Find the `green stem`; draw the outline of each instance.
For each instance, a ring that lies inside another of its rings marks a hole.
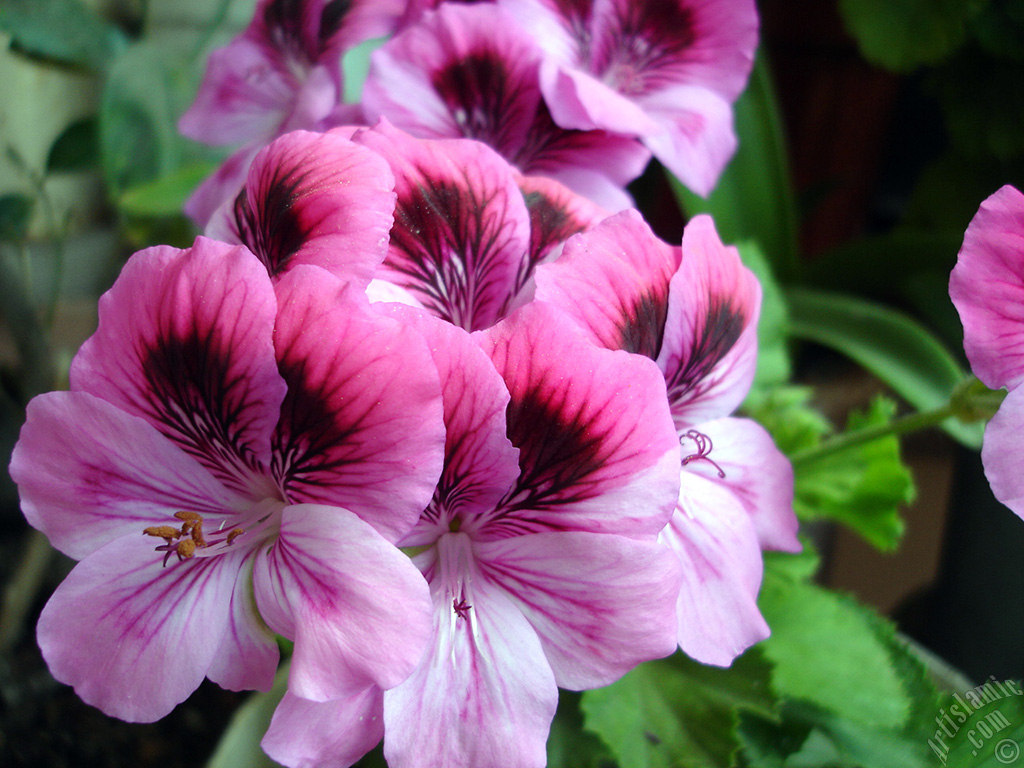
[[[952,403],[948,403],[934,410],[913,413],[893,420],[885,424],[871,426],[837,435],[816,446],[796,453],[790,458],[794,467],[811,463],[846,449],[889,436],[896,436],[935,426],[957,414],[957,410]]]

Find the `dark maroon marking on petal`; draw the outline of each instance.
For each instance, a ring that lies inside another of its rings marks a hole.
[[[386,264],[409,279],[402,285],[417,294],[423,304],[439,317],[470,331],[479,330],[476,321],[481,309],[478,299],[498,267],[495,256],[507,248],[509,235],[503,219],[487,213],[493,199],[477,197],[477,191],[468,180],[463,184],[442,180],[414,186],[396,201],[395,222],[391,235],[391,246],[405,254],[406,259],[389,258]],[[429,170],[420,170],[417,175],[429,179]]]
[[[352,7],[352,0],[328,0],[321,13],[318,37],[320,49],[319,53],[323,53],[328,47],[332,38],[340,29],[347,15]]]
[[[615,41],[602,41],[605,47],[598,52],[598,61],[594,62],[594,70],[620,92],[629,95],[639,95],[675,82],[673,70],[677,68],[680,56],[694,43],[696,36],[693,10],[673,0],[631,0],[630,2],[617,4],[614,26],[616,33]]]
[[[307,50],[303,37],[302,24],[305,4],[309,0],[272,0],[263,10],[263,20],[272,45],[288,58],[308,65],[312,63],[311,52]]]
[[[237,484],[239,466],[258,471],[259,463],[251,448],[242,441],[241,433],[247,424],[243,419],[249,382],[238,366],[232,366],[230,354],[213,339],[201,338],[194,332],[185,338],[165,338],[144,353],[142,365],[149,395],[149,410],[161,432],[201,462],[217,476],[231,485]]]
[[[621,328],[620,348],[632,353],[643,355],[652,359],[657,359],[663,343],[668,307],[668,295],[657,296],[646,293],[637,299],[632,309],[626,312],[625,323]]]
[[[303,246],[317,222],[303,222],[295,208],[298,198],[297,191],[305,179],[305,174],[297,166],[289,169],[277,167],[272,170],[273,176],[265,186],[267,193],[262,199],[250,200],[248,187],[244,188],[236,199],[234,206],[235,225],[240,239],[263,263],[272,277],[279,275],[287,269],[290,258]]]
[[[465,136],[482,141],[501,153],[506,153],[517,137],[510,136],[505,127],[508,122],[507,116],[515,107],[521,97],[514,86],[507,64],[497,52],[492,50],[481,50],[472,53],[433,73],[431,80],[433,86],[446,105]]]
[[[727,300],[712,297],[705,322],[686,361],[674,372],[669,376],[667,383],[670,403],[678,403],[686,395],[694,395],[700,393],[700,383],[717,363],[723,359],[740,337],[746,324],[746,317]]]
[[[604,433],[597,432],[578,410],[574,413],[565,405],[566,391],[545,380],[535,385],[520,396],[513,395],[507,410],[507,427],[509,440],[520,450],[519,461],[521,472],[515,486],[499,507],[504,515],[521,510],[542,510],[570,504],[589,498],[601,490],[592,487],[589,478],[605,464],[608,456],[615,448]],[[537,524],[524,524],[523,529],[537,529]],[[514,520],[504,519],[502,524],[515,524]]]
[[[531,191],[523,194],[530,218],[530,243],[529,260],[516,285],[521,288],[531,275],[534,267],[557,245],[563,242],[573,235],[583,231],[585,227],[557,200],[538,191]]]

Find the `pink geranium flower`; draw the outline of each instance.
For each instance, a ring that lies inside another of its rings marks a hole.
[[[51,598],[40,618],[37,637],[52,673],[104,712],[131,721],[155,721],[188,696],[205,677],[231,689],[269,688],[279,659],[274,632],[296,641],[289,690],[315,701],[398,684],[414,669],[429,636],[431,616],[427,588],[415,567],[391,544],[408,532],[429,500],[441,468],[444,437],[438,377],[423,339],[372,311],[362,294],[319,268],[300,265],[273,284],[265,266],[246,249],[200,238],[191,249],[153,248],[135,255],[100,304],[99,328],[72,362],[71,391],[45,394],[33,400],[10,466],[27,519],[59,549],[80,562]]]
[[[758,20],[754,0],[584,0],[566,3],[560,0],[500,0],[545,52],[540,74],[542,91],[556,123],[565,128],[588,130],[600,129],[640,138],[661,162],[697,194],[708,195],[738,144],[732,126],[732,104],[746,85],[757,43]]]
[[[537,300],[554,304],[571,314],[594,342],[608,348],[625,350],[654,359],[664,375],[669,403],[682,450],[681,488],[675,512],[661,536],[683,563],[683,586],[678,599],[678,641],[684,651],[702,662],[726,666],[742,651],[769,634],[756,603],[762,573],[761,547],[791,551],[799,550],[792,504],[792,469],[760,424],[731,415],[745,397],[753,378],[756,359],[756,328],[761,290],[753,274],[743,267],[736,250],[722,245],[708,216],[698,216],[687,225],[680,249],[657,240],[637,212],[624,212],[569,240],[559,260],[538,268]]]
[[[979,379],[991,389],[1008,389],[1008,393],[996,414],[986,427],[982,455],[986,475],[997,498],[1019,516],[1024,517],[1024,455],[1020,450],[1020,432],[1024,419],[1024,333],[1024,194],[1008,184],[984,201],[969,225],[950,280],[950,295],[964,325],[964,347],[972,369]]]
[[[548,306],[530,304],[477,338],[483,353],[462,329],[422,315],[415,323],[429,338],[441,375],[448,435],[444,470],[432,501],[414,529],[402,539],[430,584],[434,610],[433,641],[419,667],[405,683],[389,691],[316,705],[287,694],[263,743],[270,755],[289,766],[349,765],[384,735],[384,753],[392,767],[509,768],[544,765],[547,733],[557,705],[557,686],[578,690],[608,684],[642,661],[670,654],[675,647],[675,601],[679,586],[678,561],[656,540],[677,499],[679,451],[659,371],[650,361],[588,345],[568,319]]]
[[[468,5],[451,3],[426,13],[417,23],[405,29],[372,55],[371,68],[363,93],[363,106],[370,120],[382,116],[404,130],[423,138],[474,138],[489,145],[525,174],[551,177],[612,211],[632,205],[623,188],[641,173],[651,154],[632,138],[598,130],[572,130],[557,126],[543,100],[539,82],[540,50],[513,18],[491,3]]]

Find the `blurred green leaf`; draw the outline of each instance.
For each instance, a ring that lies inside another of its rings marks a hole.
[[[725,170],[715,189],[706,200],[686,189],[674,176],[670,181],[683,210],[690,217],[699,213],[711,213],[719,234],[725,243],[751,239],[757,242],[779,278],[784,281],[794,278],[798,268],[796,210],[779,110],[769,71],[762,57],[756,60],[747,89],[735,105],[735,121],[739,144],[738,151]]]
[[[994,57],[1020,61],[1024,59],[1024,0],[991,0],[984,9],[971,20],[970,29],[974,37],[985,52]]]
[[[769,683],[770,670],[760,652],[753,648],[726,669],[702,665],[678,652],[671,658],[644,663],[610,686],[584,693],[582,703],[586,728],[602,737],[622,768],[725,768],[731,765],[739,742],[736,734],[737,712],[742,709],[754,711],[767,718],[773,717],[774,700]]]
[[[107,65],[126,44],[126,38],[117,28],[109,24],[79,0],[3,0],[0,4],[0,29],[11,35],[13,46],[28,54],[68,64],[98,69]]]
[[[842,522],[881,550],[895,550],[905,526],[899,513],[900,506],[913,500],[914,494],[912,475],[900,459],[898,438],[890,435],[805,461],[794,460],[795,478],[794,509],[802,520],[828,519]],[[888,424],[895,410],[895,403],[885,398],[877,397],[866,414],[852,413],[847,429],[848,433],[867,427]]]
[[[810,387],[780,386],[765,390],[752,390],[743,406],[743,412],[760,423],[768,430],[779,449],[790,456],[798,452],[812,448],[820,444],[822,437],[832,431],[832,426],[822,413],[809,404],[814,392]]]
[[[196,162],[181,167],[166,175],[130,188],[124,192],[118,202],[119,207],[126,213],[143,216],[172,216],[180,213],[184,202],[200,182],[216,170],[216,164],[209,162]]]
[[[27,195],[16,193],[11,193],[0,196],[0,241],[13,242],[20,242],[26,237],[34,206],[34,199]]]
[[[759,646],[773,666],[772,689],[783,699],[803,699],[827,710],[842,719],[871,727],[901,729],[908,721],[912,705],[889,647],[895,641],[894,630],[869,609],[859,605],[851,598],[799,580],[769,565],[766,569],[759,600],[761,610],[773,634]]]
[[[907,315],[853,296],[807,289],[792,288],[786,293],[790,314],[790,328],[794,337],[818,343],[838,351],[866,368],[918,410],[926,412],[946,405],[953,391],[968,375],[946,348],[926,329]],[[983,427],[977,424],[963,424],[951,418],[942,427],[968,447],[980,447]]]
[[[909,72],[921,65],[936,63],[957,49],[966,37],[967,21],[984,6],[986,0],[839,0],[839,7],[848,30],[857,41],[863,56],[871,63],[897,72]]]
[[[989,680],[982,683],[988,689],[974,689],[978,699],[973,699],[961,691],[959,701],[951,695],[944,697],[941,709],[936,712],[937,724],[944,725],[945,744],[933,734],[931,742],[937,758],[943,751],[943,746],[950,747],[944,762],[948,768],[1003,768],[1019,764],[1024,754],[1024,702],[1015,690],[1004,696],[1001,690]],[[1017,690],[1021,689],[1019,682],[1014,682]],[[1003,690],[1010,691],[1004,683]],[[982,706],[975,708],[975,701]]]
[[[757,276],[762,289],[761,310],[757,329],[758,341],[758,355],[754,386],[762,387],[780,384],[789,380],[791,373],[790,359],[787,347],[788,333],[788,312],[781,288],[775,278],[770,265],[755,242],[745,242],[737,245],[744,264]]]
[[[389,38],[381,37],[365,41],[348,50],[342,58],[342,67],[344,79],[344,102],[357,105],[361,100],[362,90],[370,65],[370,58],[374,51],[381,47]]]
[[[616,764],[605,744],[594,734],[584,730],[583,714],[580,710],[581,694],[576,692],[561,690],[559,694],[558,708],[552,723],[547,745],[547,765],[559,768],[615,768]]]
[[[268,757],[260,746],[260,742],[268,727],[276,707],[286,692],[289,666],[285,664],[277,671],[271,691],[252,693],[248,699],[234,714],[205,768],[276,768],[280,765]]]
[[[46,164],[47,173],[75,172],[91,169],[98,166],[99,160],[98,119],[95,115],[74,122],[67,126],[50,147]]]

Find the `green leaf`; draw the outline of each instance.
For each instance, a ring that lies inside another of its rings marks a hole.
[[[99,164],[98,117],[90,116],[68,125],[50,147],[46,164],[47,173],[76,172],[92,169]]]
[[[206,768],[276,768],[280,765],[269,758],[260,747],[260,742],[268,727],[276,707],[286,692],[289,666],[285,664],[277,671],[271,691],[254,693],[235,713],[222,735],[214,753],[206,764]]]
[[[365,41],[348,50],[342,58],[342,67],[344,78],[344,99],[345,103],[355,104],[361,101],[362,89],[370,67],[370,58],[373,52],[382,46],[389,38],[381,37]]]
[[[559,694],[558,708],[552,723],[547,745],[547,764],[555,768],[615,768],[615,763],[606,745],[594,734],[584,730],[583,716],[580,710],[581,693],[561,690]]]
[[[814,290],[793,288],[786,295],[790,311],[790,329],[794,337],[821,344],[844,354],[870,371],[918,410],[929,411],[945,406],[954,390],[969,375],[943,345],[926,329],[907,315],[856,297]],[[983,427],[976,424],[963,424],[953,418],[942,423],[944,429],[967,446],[974,448],[980,447]]]
[[[27,195],[16,193],[11,193],[0,196],[0,242],[20,242],[26,238],[34,206],[34,199]]]
[[[839,7],[848,30],[857,41],[863,56],[871,63],[897,72],[909,72],[921,65],[936,63],[952,53],[965,40],[967,22],[984,4],[984,0],[839,0]]]
[[[726,669],[701,665],[679,652],[667,659],[644,663],[611,686],[584,693],[582,703],[586,728],[599,735],[610,748],[622,768],[728,768],[739,744],[736,732],[739,709],[751,710],[769,719],[773,716],[774,700],[769,685],[769,669],[758,649],[751,649]]]
[[[677,179],[669,178],[683,211],[690,217],[699,213],[711,213],[718,232],[725,243],[751,239],[758,243],[780,279],[787,280],[795,276],[798,266],[796,205],[790,178],[780,113],[767,66],[760,56],[755,63],[747,89],[735,104],[735,123],[740,146],[710,196],[704,199],[689,191]]]
[[[0,5],[0,29],[11,35],[13,46],[28,54],[64,63],[98,69],[108,64],[126,44],[126,38],[117,28],[107,23],[79,0],[4,0]]]
[[[914,498],[913,478],[909,470],[900,460],[898,439],[891,435],[802,461],[794,456],[795,484],[794,509],[801,520],[829,519],[844,523],[880,550],[895,550],[905,526],[899,513],[900,505],[908,503]],[[895,404],[886,398],[877,397],[866,414],[852,413],[847,432],[889,423],[895,410]]]
[[[815,390],[808,387],[792,386],[780,386],[765,390],[757,389],[751,391],[743,405],[743,412],[761,424],[768,430],[779,449],[788,456],[813,448],[820,444],[822,437],[832,431],[832,425],[819,411],[809,404]]]
[[[808,582],[795,579],[771,566],[766,569],[758,604],[773,633],[760,646],[773,665],[772,684],[774,692],[782,698],[806,700],[846,720],[873,727],[901,728],[908,722],[912,704],[901,677],[902,665],[896,662],[890,647],[896,643],[893,629],[869,609],[859,605],[850,597],[832,592]]]
[[[196,162],[181,167],[170,173],[126,190],[119,199],[118,204],[122,211],[130,214],[144,216],[172,216],[181,212],[183,204],[199,183],[216,170],[216,164],[209,162]]]
[[[1024,756],[1024,703],[1021,683],[1014,681],[999,681],[990,679],[975,688],[944,697],[943,705],[935,714],[937,720],[932,722],[936,729],[927,742],[938,759],[945,752],[947,768],[1001,768],[1020,764]]]
[[[753,386],[759,388],[781,384],[789,380],[791,373],[790,359],[787,347],[788,331],[788,312],[782,292],[769,264],[757,244],[753,242],[738,243],[739,252],[744,263],[757,277],[762,289],[762,301],[757,331],[758,341],[758,355],[756,372]]]

